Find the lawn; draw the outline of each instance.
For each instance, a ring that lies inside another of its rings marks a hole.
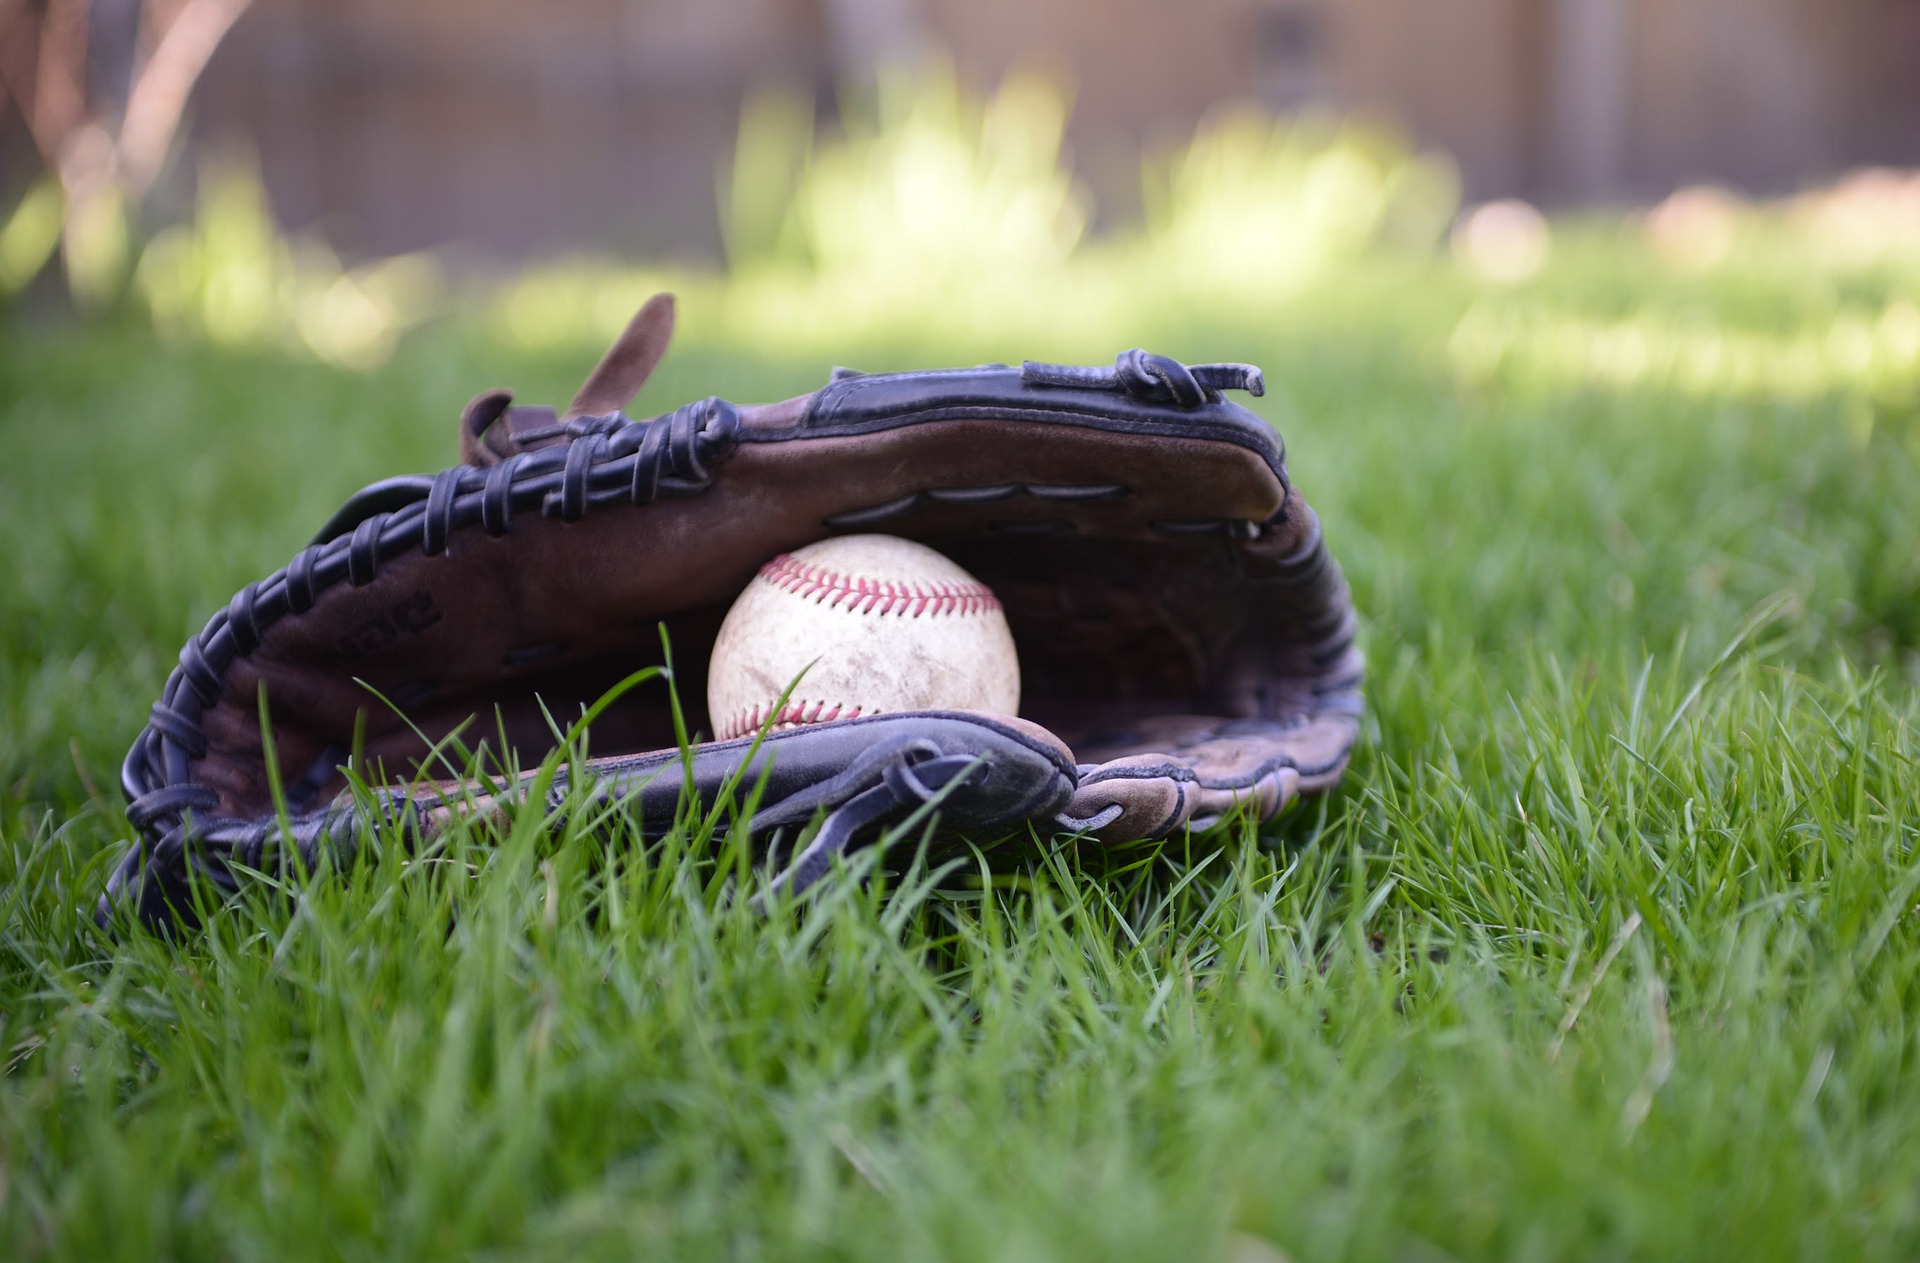
[[[1054,838],[958,871],[836,884],[798,917],[753,916],[700,853],[616,863],[623,841],[530,827],[427,866],[394,854],[288,901],[261,894],[182,943],[104,937],[86,914],[126,836],[117,767],[184,640],[240,586],[282,564],[357,486],[452,460],[458,408],[483,387],[559,403],[597,353],[585,340],[532,344],[479,317],[432,321],[364,375],[271,350],[159,339],[142,321],[0,320],[0,1230],[5,1258],[743,1258],[974,1259],[1915,1258],[1920,1243],[1920,269],[1755,255],[1697,273],[1665,265],[1617,223],[1569,229],[1545,271],[1516,286],[1477,281],[1447,261],[1364,260],[1281,301],[1219,310],[1188,302],[1102,316],[1125,340],[1094,346],[1069,308],[1005,334],[931,320],[821,351],[832,330],[768,346],[684,309],[683,339],[635,410],[644,415],[711,393],[752,401],[812,388],[835,361],[882,369],[1008,358],[1104,359],[1133,342],[1187,359],[1259,362],[1297,483],[1320,512],[1366,623],[1370,717],[1345,786],[1255,835],[1243,825],[1101,857]]]

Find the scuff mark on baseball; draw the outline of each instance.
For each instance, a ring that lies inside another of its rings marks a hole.
[[[791,682],[802,677],[772,727],[781,728],[874,714],[921,710],[963,709],[1010,715],[1018,713],[1020,681],[1014,641],[994,592],[952,561],[925,545],[887,535],[853,535],[822,541],[768,561],[730,608],[716,640],[707,680],[709,713],[720,740],[749,735],[761,728]]]

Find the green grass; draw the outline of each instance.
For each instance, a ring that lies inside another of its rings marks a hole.
[[[97,935],[85,913],[124,836],[116,768],[181,643],[242,584],[281,564],[345,495],[373,478],[447,463],[459,405],[486,386],[562,401],[595,350],[523,352],[458,323],[427,329],[368,378],[260,354],[161,344],[136,328],[4,328],[0,367],[0,1249],[5,1258],[303,1257],[1056,1259],[1913,1258],[1920,1248],[1920,364],[1898,334],[1914,276],[1757,261],[1709,277],[1675,277],[1598,228],[1517,291],[1381,262],[1270,310],[1142,314],[1137,340],[1183,358],[1261,362],[1298,484],[1321,512],[1367,623],[1372,711],[1347,785],[1254,838],[1242,827],[1102,858],[1051,843],[991,868],[838,885],[800,914],[760,919],[723,895],[727,848],[686,837],[643,860],[629,844],[525,821],[502,847],[460,838],[414,862],[398,852],[288,899],[264,889],[183,945]],[[688,334],[641,405],[776,397],[817,385],[828,364],[704,335],[691,305]],[[1064,319],[1054,345],[999,345],[929,327],[839,356],[864,368],[1093,355]],[[1618,356],[1617,334],[1759,349],[1688,368]],[[1832,347],[1846,322],[1889,333],[1863,363]]]

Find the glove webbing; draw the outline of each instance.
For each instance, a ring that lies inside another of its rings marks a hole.
[[[727,456],[738,441],[739,413],[722,399],[707,399],[651,421],[635,422],[616,415],[573,422],[583,441],[516,455],[486,470],[458,467],[427,478],[390,479],[355,497],[283,570],[243,588],[184,648],[144,732],[122,764],[122,785],[129,798],[128,818],[141,833],[177,829],[186,809],[209,812],[217,808],[218,795],[189,783],[188,764],[208,753],[201,717],[222,696],[221,678],[233,660],[255,650],[265,629],[280,618],[309,610],[321,592],[343,580],[360,587],[373,581],[382,562],[421,546],[430,556],[440,553],[453,529],[478,521],[496,536],[510,528],[513,511],[534,508],[574,520],[592,505],[621,501],[644,503],[664,494],[692,494],[707,488],[711,467]]]

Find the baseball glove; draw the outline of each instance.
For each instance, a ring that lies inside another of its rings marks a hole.
[[[485,738],[499,767],[532,767],[556,746],[555,729],[660,655],[663,623],[680,680],[703,680],[716,630],[730,603],[769,558],[837,533],[888,532],[936,546],[996,591],[1019,649],[1024,709],[1019,719],[956,711],[881,714],[678,748],[670,688],[660,679],[621,694],[591,721],[590,801],[619,798],[650,835],[672,826],[686,791],[710,806],[734,785],[764,785],[748,829],[767,853],[774,886],[799,892],[830,869],[832,857],[932,802],[940,834],[991,837],[1036,827],[1110,842],[1163,837],[1244,806],[1262,818],[1339,780],[1358,730],[1363,670],[1347,588],[1308,505],[1291,489],[1275,432],[1222,392],[1262,393],[1260,371],[1245,364],[1188,365],[1134,349],[1106,368],[1035,364],[870,375],[839,369],[823,390],[781,403],[741,406],[712,397],[643,422],[620,413],[664,352],[673,321],[670,297],[645,305],[563,412],[514,405],[505,390],[479,395],[460,419],[461,464],[434,475],[391,478],[357,493],[284,568],[244,588],[187,645],[122,768],[136,842],[114,873],[97,915],[162,928],[192,921],[197,882],[218,898],[254,871],[350,862],[370,810],[399,816],[422,837],[455,813],[515,799],[528,783],[453,784],[434,750],[450,734]],[[688,730],[713,732],[698,695],[681,694]],[[382,786],[373,803],[347,792],[349,769]]]

